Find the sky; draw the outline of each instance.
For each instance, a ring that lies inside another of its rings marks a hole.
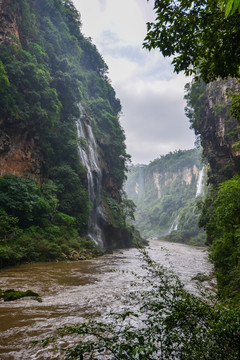
[[[127,151],[132,157],[132,163],[146,164],[160,156],[179,149],[190,149],[194,147],[195,136],[193,130],[189,130],[189,122],[184,113],[184,85],[191,80],[182,74],[177,75],[173,70],[170,58],[164,58],[158,50],[150,51],[143,49],[142,43],[146,35],[146,22],[154,20],[153,1],[141,0],[72,0],[81,15],[82,31],[86,37],[90,37],[108,66],[109,70],[108,76],[115,91],[122,104],[122,113],[120,119],[121,124],[125,132],[126,138]]]

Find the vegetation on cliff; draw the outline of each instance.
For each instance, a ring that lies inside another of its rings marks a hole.
[[[198,228],[197,224],[200,213],[196,205],[197,201],[196,195],[197,183],[200,171],[203,166],[201,163],[201,150],[180,150],[166,155],[154,160],[148,166],[140,165],[132,166],[129,171],[127,181],[125,186],[128,196],[136,203],[135,223],[134,223],[143,236],[148,237],[153,237],[166,236],[168,240],[194,244],[203,245],[205,236],[203,231]]]
[[[194,81],[190,84],[186,84],[186,96],[187,102],[186,113],[195,132],[200,138],[203,148],[203,153],[209,165],[208,170],[208,183],[209,181],[208,193],[204,200],[198,204],[202,213],[198,224],[206,230],[206,239],[207,243],[210,247],[210,255],[215,265],[219,288],[221,296],[239,299],[240,293],[239,248],[239,230],[240,226],[239,209],[238,205],[240,190],[239,184],[240,162],[239,156],[236,146],[239,140],[239,121],[234,118],[231,113],[231,99],[225,94],[226,88],[230,88],[237,93],[238,85],[237,81],[233,79],[218,80],[207,85],[202,81]]]
[[[238,234],[240,226],[240,217],[233,215],[236,209],[234,196],[237,196],[239,179],[232,177],[240,174],[239,141],[240,137],[239,126],[240,110],[239,80],[240,52],[239,39],[240,33],[239,0],[233,1],[229,0],[217,2],[211,0],[205,1],[185,1],[181,2],[167,1],[160,2],[155,0],[156,21],[148,24],[148,31],[144,45],[147,49],[159,48],[164,56],[173,56],[173,65],[176,72],[183,71],[187,74],[194,74],[195,77],[191,85],[187,85],[187,107],[186,112],[196,133],[200,138],[203,149],[204,156],[210,165],[209,178],[210,187],[208,195],[201,205],[202,211],[200,223],[207,231],[207,241],[210,246],[212,256],[217,272],[221,295],[226,296],[239,297],[240,291],[239,280],[239,243]],[[224,222],[224,218],[230,221],[228,228]],[[229,204],[226,208],[222,205],[226,199]]]
[[[80,17],[71,0],[5,0],[1,6],[9,22],[17,23],[17,31],[14,35],[7,29],[1,29],[5,33],[0,46],[0,109],[1,113],[0,124],[2,132],[0,157],[6,157],[14,152],[13,148],[14,141],[26,140],[26,147],[32,147],[32,153],[40,153],[37,172],[31,167],[34,160],[25,159],[30,165],[28,174],[9,166],[0,180],[1,234],[0,253],[1,265],[11,265],[19,262],[61,258],[73,251],[84,251],[95,247],[91,240],[83,240],[87,233],[89,211],[91,204],[88,199],[87,170],[79,160],[78,145],[83,146],[87,139],[78,139],[76,123],[81,114],[79,102],[88,114],[97,141],[103,172],[102,187],[105,194],[102,201],[106,198],[116,202],[116,210],[120,214],[124,224],[113,224],[111,217],[106,215],[105,221],[111,234],[118,233],[118,242],[113,244],[108,240],[106,246],[120,246],[131,245],[136,235],[134,229],[126,225],[126,218],[121,190],[125,177],[126,163],[130,157],[126,154],[124,134],[118,119],[121,106],[107,77],[107,66],[93,44],[80,33]],[[122,232],[127,228],[127,237]]]

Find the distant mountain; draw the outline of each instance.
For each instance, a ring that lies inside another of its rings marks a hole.
[[[143,237],[161,237],[165,236],[168,240],[200,245],[204,244],[205,235],[203,230],[199,229],[197,225],[198,219],[200,213],[197,207],[197,202],[203,192],[204,174],[203,165],[201,162],[201,150],[195,149],[191,150],[180,150],[166,155],[156,159],[148,165],[135,165],[130,168],[125,186],[128,197],[134,201],[137,206],[135,216],[135,225]]]

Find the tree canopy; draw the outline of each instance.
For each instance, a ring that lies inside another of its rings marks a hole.
[[[155,21],[147,23],[147,33],[143,46],[149,50],[157,48],[161,51],[164,57],[173,57],[172,63],[176,72],[184,71],[186,75],[196,74],[197,72],[204,81],[208,82],[214,80],[218,77],[225,78],[229,76],[234,77],[240,77],[240,72],[239,68],[240,60],[240,18],[235,6],[231,7],[230,11],[227,10],[230,6],[226,0],[221,7],[218,1],[214,0],[182,0],[177,2],[173,0],[155,0],[155,7],[156,17]],[[223,7],[225,10],[225,15],[223,11]]]

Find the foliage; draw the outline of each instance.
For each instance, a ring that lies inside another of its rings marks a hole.
[[[83,212],[79,208],[81,205],[81,198],[77,198],[77,203],[71,203],[67,209],[70,212],[75,210],[76,217],[61,212],[62,202],[61,197],[57,198],[60,186],[57,182],[56,185],[52,180],[48,180],[39,187],[36,181],[30,178],[24,178],[14,175],[8,175],[0,178],[0,268],[25,262],[71,259],[73,250],[78,252],[77,258],[96,255],[100,253],[95,245],[89,239],[85,240],[79,235],[83,222]],[[60,178],[63,184],[74,187],[76,198],[78,193],[79,179],[72,170],[67,172],[68,178],[64,184],[64,177]]]
[[[57,190],[59,202],[59,210],[62,212],[75,217],[79,219],[79,229],[86,227],[88,219],[88,213],[89,207],[88,198],[88,194],[85,187],[82,186],[81,178],[79,176],[69,165],[63,165],[58,167],[53,168],[51,172],[51,176],[57,186]]]
[[[12,301],[17,300],[24,297],[31,297],[39,302],[41,302],[42,301],[38,293],[35,292],[31,290],[21,291],[17,291],[13,289],[4,290],[0,289],[0,298],[1,298],[5,301]]]
[[[185,86],[185,94],[184,99],[186,100],[187,104],[185,108],[185,113],[186,115],[189,119],[191,126],[194,130],[196,135],[200,135],[200,127],[201,121],[205,113],[205,108],[207,105],[207,87],[206,83],[202,80],[196,80],[191,83],[187,83]]]
[[[231,98],[231,114],[239,123],[240,119],[240,93],[235,91],[232,89],[228,89],[227,93],[229,98]]]
[[[240,312],[238,307],[229,307],[227,303],[224,304],[217,302],[215,298],[205,298],[188,293],[175,275],[150,259],[147,253],[143,252],[143,276],[137,276],[136,281],[138,289],[130,294],[127,304],[120,314],[111,314],[104,320],[91,319],[87,322],[61,328],[53,338],[46,339],[43,344],[47,346],[51,341],[67,335],[74,336],[75,345],[70,346],[64,350],[66,359],[143,359],[147,360],[155,359],[214,360],[239,359]]]
[[[27,227],[34,223],[39,224],[41,223],[42,219],[48,216],[50,209],[47,202],[44,197],[40,195],[40,192],[38,187],[37,182],[32,179],[28,178],[23,178],[13,175],[8,175],[0,178],[0,207],[6,211],[9,215],[18,219],[18,224],[23,228]]]
[[[1,266],[18,263],[22,261],[33,261],[37,259],[62,258],[62,253],[71,253],[72,248],[69,244],[70,237],[79,244],[87,233],[89,208],[87,176],[87,171],[79,159],[78,146],[86,146],[86,141],[78,138],[76,123],[80,115],[79,102],[87,110],[88,122],[92,127],[97,141],[103,169],[103,185],[109,179],[114,184],[117,195],[114,200],[120,208],[121,197],[120,193],[125,177],[126,166],[129,156],[126,152],[125,136],[118,119],[121,105],[107,77],[107,66],[91,40],[84,37],[80,30],[80,15],[71,0],[11,0],[6,9],[12,19],[17,19],[19,38],[15,37],[0,44],[0,106],[2,127],[9,137],[14,139],[17,133],[40,150],[42,160],[41,175],[41,189],[36,182],[28,178],[6,177],[0,179],[0,204],[1,210],[0,233],[3,238],[11,241],[5,244],[1,243]],[[20,237],[15,237],[17,230],[21,233]],[[37,234],[30,231],[33,226]],[[27,251],[27,244],[33,251]],[[107,189],[109,199],[111,190]],[[54,242],[50,245],[48,237]],[[89,246],[93,245],[89,238]],[[122,217],[122,223],[127,223]],[[119,231],[125,228],[121,225]]]
[[[224,10],[226,18],[232,15],[236,12],[238,11],[240,14],[240,1],[238,0],[220,0],[221,8],[221,10]]]
[[[136,204],[135,225],[144,237],[157,237],[166,235],[169,231],[176,218],[180,218],[178,222],[182,228],[173,234],[170,239],[183,242],[203,244],[204,233],[197,228],[197,218],[198,218],[195,198],[196,194],[197,181],[197,177],[194,173],[195,167],[200,169],[201,165],[200,160],[201,150],[194,149],[185,151],[179,150],[156,159],[146,166],[140,165],[130,167],[127,181],[125,187],[128,195]],[[190,183],[187,181],[191,177]]]
[[[194,199],[190,199],[182,209],[179,216],[177,230],[173,231],[169,235],[165,236],[166,241],[186,243],[190,245],[196,245],[201,246],[199,245],[205,246],[206,237],[205,233],[203,229],[199,229],[198,223],[201,213],[197,205],[199,203]]]
[[[18,218],[17,218],[13,216],[9,216],[6,212],[6,211],[1,208],[0,209],[0,237],[4,239],[7,239],[12,237],[19,229],[17,225],[18,223]]]
[[[213,259],[215,266],[221,295],[225,297],[235,297],[239,300],[240,288],[240,272],[239,261],[240,217],[240,178],[237,176],[232,179],[222,183],[219,187],[216,198],[212,204],[208,222],[206,222],[205,228],[209,239],[212,243],[211,248],[211,258]]]
[[[144,44],[145,48],[150,49],[159,48],[163,55],[168,57],[173,56],[172,63],[176,72],[184,71],[188,75],[199,72],[200,77],[207,82],[215,79],[218,77],[225,78],[229,76],[234,77],[239,77],[240,50],[239,45],[240,17],[236,12],[226,18],[215,0],[211,0],[185,1],[176,2],[172,0],[165,0],[163,1],[155,0],[154,7],[156,14],[155,22],[147,23],[148,32]],[[229,4],[234,2],[232,0],[227,2]],[[234,3],[238,4],[238,0]]]
[[[108,197],[106,193],[103,194],[102,198],[104,206],[104,209],[108,224],[105,228],[105,234],[108,248],[124,248],[133,246],[134,247],[140,247],[144,246],[149,243],[141,237],[139,231],[136,230],[134,226],[129,223],[130,221],[134,219],[135,205],[131,200],[127,199],[126,194],[123,192],[121,201],[119,202],[112,198]]]

